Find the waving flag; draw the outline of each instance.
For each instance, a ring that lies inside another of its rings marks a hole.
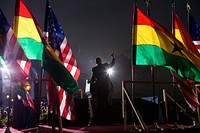
[[[190,80],[184,79],[179,76],[175,73],[173,73],[173,75],[175,79],[175,80],[178,84],[178,86],[182,95],[186,102],[193,111],[197,110],[196,109],[199,105],[198,97],[197,96],[194,91],[193,82],[194,81]]]
[[[182,44],[186,47],[193,53],[197,56],[200,57],[200,54],[194,44],[192,39],[183,25],[180,20],[175,11],[173,11],[174,29],[175,27],[175,36],[181,43],[182,41]]]
[[[189,79],[196,81],[200,81],[200,58],[197,56],[190,50],[186,47],[178,40],[166,29],[155,21],[149,17],[138,8],[136,6],[135,9],[134,21],[133,34],[133,52],[132,50],[133,58],[133,64],[136,65],[153,65],[165,67],[175,72],[180,76]]]
[[[17,40],[16,36],[15,36],[13,31],[7,21],[1,9],[0,10],[0,41],[1,51],[3,51],[3,56],[7,69],[8,69],[12,79],[18,81],[24,79],[28,77],[31,66],[31,64],[24,53],[22,48]]]
[[[58,21],[52,9],[51,8],[49,1],[47,0],[46,6],[45,21],[45,33],[47,40],[50,44],[56,54],[59,58],[64,64],[66,68],[71,74],[74,78],[76,80],[78,80],[80,74],[80,70],[77,65],[77,63],[71,49],[63,30]],[[75,106],[73,98],[71,94],[69,94],[60,87],[58,87],[59,100],[60,112],[61,116],[69,120],[73,120],[75,117],[76,110],[75,112]],[[51,86],[50,84],[48,87],[48,93],[53,93],[52,89],[50,88]],[[50,99],[53,97],[48,97],[50,98],[49,101],[53,103],[53,99]]]
[[[42,41],[36,27],[31,13],[28,8],[24,5],[24,0],[16,0],[15,14],[14,21],[14,31],[17,38],[25,52],[26,56],[31,60],[42,60],[42,56],[44,47],[42,43]]]
[[[193,82],[192,80],[188,80],[184,78],[179,77],[179,76],[174,73],[173,74],[173,75],[178,84],[178,86],[185,100],[189,106],[193,111],[199,106],[199,102],[197,97],[194,91]],[[175,11],[173,11],[173,17],[174,23],[173,21],[174,26],[172,26],[176,29],[174,29],[175,33],[175,37],[183,43],[185,47],[186,47],[193,52],[196,56],[200,57],[200,55],[194,44],[187,31],[184,27],[177,15]]]
[[[15,26],[19,28],[15,28],[17,37],[20,38],[20,37],[29,36],[28,39],[30,39],[33,41],[24,41],[24,42],[28,48],[26,49],[25,47],[26,54],[31,53],[32,53],[32,55],[39,58],[39,59],[42,58],[42,63],[43,67],[52,77],[56,83],[68,92],[71,93],[78,89],[78,84],[74,79],[71,74],[67,71],[65,67],[58,57],[56,55],[50,45],[46,42],[41,29],[36,20],[28,8],[25,4],[23,0],[16,0],[15,21],[16,21]],[[39,53],[39,57],[38,57],[38,55],[37,49],[33,49],[36,47],[34,45],[38,46],[42,51],[42,56],[40,51]],[[20,25],[24,26],[19,29]],[[22,32],[24,31],[30,31],[28,32]]]
[[[196,22],[194,18],[193,18],[191,14],[189,14],[189,33],[198,51],[200,52],[200,27]]]
[[[75,58],[70,47],[69,42],[68,42],[63,30],[58,21],[50,5],[48,0],[47,1],[45,19],[45,30],[44,28],[46,35],[48,41],[55,52],[56,54],[59,58],[64,64],[67,69],[71,74],[74,78],[75,80],[79,80],[78,79],[80,75],[80,69],[79,69]]]
[[[58,92],[58,98],[59,106],[58,104],[60,111],[60,116],[67,119],[68,120],[74,120],[76,115],[76,109],[74,100],[72,94],[70,94],[63,90],[61,87],[57,86],[56,88]],[[54,112],[57,113],[57,110],[54,110],[53,111],[54,101],[55,103],[54,99],[54,95],[53,90],[54,88],[52,84],[53,83],[47,82],[48,96],[47,94],[49,107],[50,112],[56,111]],[[57,107],[55,108],[57,109]]]

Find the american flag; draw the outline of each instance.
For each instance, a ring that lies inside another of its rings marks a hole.
[[[198,98],[196,93],[194,91],[193,82],[192,80],[188,80],[181,77],[175,73],[172,73],[173,77],[174,75],[175,80],[178,84],[178,86],[180,90],[182,95],[186,102],[193,111],[197,110],[195,109],[198,108],[199,104]]]
[[[49,42],[51,46],[54,50],[56,54],[64,64],[68,71],[69,71],[76,81],[77,81],[80,75],[80,69],[78,68],[76,60],[73,54],[69,44],[63,30],[58,21],[53,11],[50,6],[49,1],[47,1],[45,20],[45,27],[46,37],[48,38],[48,42]]]
[[[193,18],[191,14],[189,14],[189,32],[192,39],[195,45],[199,52],[200,52],[200,27],[196,22],[194,18]]]
[[[0,10],[0,44],[3,52],[2,56],[3,55],[5,62],[11,76],[12,80],[18,81],[24,79],[28,77],[31,66],[31,63],[26,56],[22,48],[17,40],[16,36],[15,36],[13,31],[6,19],[1,9]]]
[[[49,1],[47,0],[46,6],[45,23],[45,35],[48,41],[56,54],[63,63],[67,70],[69,71],[76,81],[77,81],[80,75],[80,69],[79,69],[75,58],[73,54],[69,44],[63,30],[58,21],[52,9],[51,8]],[[60,108],[60,112],[61,116],[69,120],[73,120],[75,117],[75,106],[72,94],[70,94],[65,91],[62,88],[58,87],[59,103]],[[51,92],[53,91],[49,92],[47,93],[53,93]],[[49,98],[51,98],[50,95]],[[51,101],[53,100],[48,100]]]

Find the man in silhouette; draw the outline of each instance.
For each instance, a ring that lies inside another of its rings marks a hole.
[[[108,69],[114,66],[115,62],[114,52],[111,55],[112,60],[111,63],[102,63],[102,61],[100,57],[96,58],[96,66],[92,68],[92,76],[90,82],[91,82],[91,86],[92,102],[94,116],[93,120],[94,124],[103,125],[111,124],[111,119],[112,121],[111,115],[112,115],[111,111],[112,107],[112,97],[113,85],[111,80],[109,76]]]

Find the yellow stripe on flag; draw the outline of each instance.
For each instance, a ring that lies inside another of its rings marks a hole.
[[[175,36],[180,42],[184,44],[184,41],[183,40],[179,29],[175,29]]]
[[[26,18],[19,16],[15,16],[15,20],[16,24],[14,24],[18,26],[19,27],[15,27],[15,31],[16,31],[18,30],[16,29],[21,29],[17,31],[19,32],[14,32],[17,33],[17,38],[31,38],[38,42],[42,42],[37,30],[34,22],[32,18]],[[30,27],[29,29],[26,27]]]
[[[174,46],[172,44],[173,40],[171,39],[166,35],[161,31],[160,30],[156,30],[150,26],[146,25],[137,25],[137,35],[136,44],[139,45],[152,45],[157,46],[161,48],[169,53],[176,55],[180,55],[180,53],[178,52],[172,53],[172,52],[174,48]],[[165,44],[169,43],[168,44],[168,45]],[[171,43],[170,41],[171,40]]]

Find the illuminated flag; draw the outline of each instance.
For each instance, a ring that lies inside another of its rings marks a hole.
[[[16,37],[14,33],[6,19],[1,9],[0,10],[0,45],[2,49],[0,50],[4,53],[2,53],[5,63],[6,66],[11,76],[12,80],[14,80],[18,81],[24,79],[28,77],[31,66],[31,63],[26,56]]]
[[[200,27],[196,22],[194,18],[193,18],[191,14],[189,14],[189,33],[198,51],[200,52]]]
[[[61,117],[66,118],[68,120],[74,120],[76,115],[76,109],[74,100],[72,94],[70,94],[63,90],[61,87],[57,86],[56,88],[58,92],[58,97],[60,113]],[[53,95],[54,90],[53,90],[54,88],[52,84],[53,83],[47,82],[48,96],[47,94],[49,107],[50,112],[53,112],[54,100],[54,93]],[[57,114],[57,110],[55,110],[54,110],[56,114]],[[57,109],[57,107],[55,108]]]
[[[80,75],[80,70],[77,65],[77,63],[71,49],[63,30],[58,21],[52,9],[51,8],[49,1],[47,0],[46,6],[45,21],[45,33],[47,40],[50,44],[56,54],[59,58],[64,64],[66,68],[71,74],[74,78],[77,81]],[[58,87],[59,100],[60,112],[61,116],[69,120],[73,120],[75,117],[75,106],[73,98],[71,94],[69,94],[66,92],[60,87]],[[49,87],[51,87],[52,86],[48,86],[48,90],[50,91],[47,93],[51,93],[54,92],[49,90],[51,90]],[[53,102],[53,98],[52,100],[48,100]]]
[[[69,71],[76,81],[77,81],[80,75],[80,69],[79,69],[75,58],[72,52],[72,50],[62,28],[59,23],[50,5],[48,0],[47,1],[45,19],[45,34],[47,38],[48,41],[55,52],[56,54],[59,58],[64,64],[68,71]]]
[[[139,8],[135,7],[134,23],[133,28],[133,52],[132,50],[133,57],[133,64],[136,65],[153,65],[165,67],[175,72],[180,76],[189,79],[196,81],[200,81],[200,58],[197,56],[191,51],[186,47],[178,40],[165,28],[152,19],[140,10]]]
[[[15,25],[19,28],[15,28],[17,37],[24,36],[29,36],[29,39],[33,39],[30,43],[29,41],[26,42],[26,46],[30,48],[25,52],[26,54],[30,51],[36,58],[38,53],[33,51],[38,51],[34,49],[33,44],[34,43],[37,42],[36,45],[42,49],[42,58],[40,54],[39,54],[42,59],[42,66],[51,76],[57,84],[58,85],[65,89],[67,92],[71,93],[78,89],[78,84],[74,79],[71,74],[67,71],[65,67],[58,57],[56,55],[50,45],[46,42],[41,29],[39,25],[34,17],[28,8],[25,4],[23,0],[16,0],[15,20]],[[24,31],[28,31],[31,33],[25,32],[21,32]],[[20,25],[24,26],[20,28],[19,30]],[[31,34],[33,36],[31,36],[27,34]]]
[[[197,97],[194,91],[193,82],[192,80],[188,80],[184,78],[179,77],[179,76],[174,73],[173,74],[173,75],[178,84],[180,90],[185,100],[189,106],[193,111],[199,106],[199,102]],[[173,17],[174,23],[173,21],[174,26],[172,26],[176,29],[174,29],[175,33],[175,37],[184,44],[185,48],[186,47],[191,51],[197,56],[200,57],[200,55],[191,38],[187,31],[184,27],[180,20],[175,11],[173,11]]]
[[[42,60],[42,56],[44,47],[41,39],[37,29],[31,13],[24,3],[24,0],[16,0],[15,12],[14,21],[14,31],[16,36],[22,47],[23,48],[26,55],[30,60]]]

